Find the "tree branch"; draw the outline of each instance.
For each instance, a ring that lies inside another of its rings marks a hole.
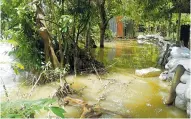
[[[59,27],[61,27],[61,25],[53,21],[46,19],[40,19],[39,17],[39,20],[42,20],[50,22],[58,26]]]

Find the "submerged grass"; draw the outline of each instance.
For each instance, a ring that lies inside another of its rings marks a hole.
[[[112,71],[117,71],[115,70],[119,68],[122,69],[126,69],[130,71],[131,71],[138,68],[142,68],[155,67],[157,64],[159,53],[157,47],[151,44],[140,45],[134,40],[130,40],[132,41],[114,41],[114,43],[106,43],[106,47],[103,49],[99,49],[99,48],[92,50],[92,53],[97,60],[104,63],[105,67]]]

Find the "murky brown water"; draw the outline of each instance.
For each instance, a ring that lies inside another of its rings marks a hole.
[[[136,44],[136,41],[122,41],[124,42],[110,43],[106,43],[107,48],[103,49],[96,49],[94,52],[94,56],[100,61],[104,62],[104,63],[110,72],[102,76],[102,81],[99,80],[96,75],[76,76],[78,77],[70,76],[65,77],[69,83],[73,83],[72,88],[78,90],[84,88],[81,98],[87,102],[92,105],[96,104],[105,109],[117,113],[112,115],[102,115],[102,117],[112,117],[119,118],[123,115],[140,118],[144,117],[157,118],[174,118],[172,117],[181,118],[186,118],[186,112],[180,110],[173,106],[167,106],[163,104],[163,100],[167,95],[169,88],[169,83],[161,81],[157,77],[147,78],[141,78],[134,75],[135,68],[143,68],[153,66],[155,66],[158,54],[158,52],[156,48],[150,45],[144,46],[140,46]],[[59,82],[52,82],[52,83],[41,86],[36,87],[30,100],[48,97],[53,94],[59,85]],[[10,98],[13,100],[15,100],[28,92],[32,88],[28,86],[22,86],[16,89],[11,93]],[[80,117],[82,111],[80,107],[65,106],[66,113],[65,116],[68,117]],[[37,117],[47,117],[47,113],[41,113],[35,116]]]
[[[111,73],[113,74],[108,74],[102,82],[98,80],[96,76],[95,75],[91,75],[84,77],[78,77],[76,78],[72,77],[68,78],[72,82],[74,82],[73,88],[75,89],[79,89],[85,87],[83,86],[87,86],[88,87],[84,89],[82,96],[84,100],[88,102],[88,104],[99,104],[102,108],[116,112],[121,115],[128,115],[131,117],[159,117],[163,118],[168,117],[177,117],[182,118],[180,117],[185,117],[185,112],[182,111],[173,106],[169,107],[163,104],[163,97],[164,99],[167,95],[168,89],[169,88],[168,83],[163,82],[159,80],[157,79],[159,78],[140,78],[135,76],[131,74],[115,73]]]

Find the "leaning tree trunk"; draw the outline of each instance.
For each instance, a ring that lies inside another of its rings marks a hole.
[[[174,77],[172,81],[172,83],[168,97],[166,102],[164,103],[167,105],[172,105],[175,100],[176,94],[176,88],[179,83],[180,83],[180,79],[183,74],[184,74],[185,70],[185,69],[182,65],[178,65],[176,68],[176,71]]]
[[[36,17],[38,28],[39,26],[39,33],[42,38],[44,42],[44,46],[45,58],[46,62],[48,62],[50,60],[53,66],[53,68],[55,68],[59,66],[59,62],[57,57],[52,46],[51,39],[51,37],[46,27],[45,20],[45,16],[42,9],[41,10],[40,6],[36,5],[37,19]]]

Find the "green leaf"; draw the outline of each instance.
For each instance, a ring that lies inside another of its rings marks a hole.
[[[42,106],[40,105],[35,105],[31,107],[31,109],[37,111],[42,109]]]
[[[49,108],[48,107],[44,107],[44,110],[49,111]]]
[[[8,114],[7,117],[10,118],[22,118],[23,116],[19,114]]]
[[[50,107],[50,110],[56,115],[62,118],[64,118],[63,112],[64,114],[65,112],[65,110],[63,108],[57,107]]]
[[[19,74],[18,69],[14,68],[13,68],[16,75],[18,75]]]
[[[62,32],[67,32],[67,27],[64,27],[62,30]]]
[[[19,69],[24,69],[24,66],[20,63],[17,62],[16,65]]]

